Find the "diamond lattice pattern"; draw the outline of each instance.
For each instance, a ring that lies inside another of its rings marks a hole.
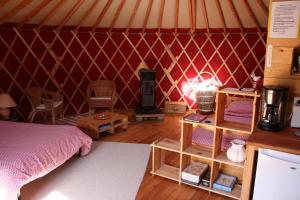
[[[61,88],[66,100],[65,113],[80,113],[88,111],[88,105],[86,99],[86,89],[90,81],[101,79],[113,79],[116,83],[119,97],[116,108],[123,109],[135,108],[139,101],[139,87],[138,66],[141,61],[145,61],[149,67],[157,71],[157,105],[162,108],[165,100],[185,101],[191,109],[196,106],[195,101],[190,96],[192,90],[186,89],[186,85],[192,84],[196,77],[203,72],[210,72],[223,84],[233,87],[251,87],[251,81],[250,74],[254,71],[256,75],[262,76],[265,54],[265,41],[266,33],[209,33],[198,34],[184,33],[155,33],[147,32],[143,33],[105,32],[94,32],[87,31],[83,32],[46,30],[39,31],[35,29],[19,30],[12,28],[5,28],[0,30],[0,87],[4,92],[9,92],[18,103],[20,114],[27,115],[30,110],[29,104],[23,94],[23,89],[28,86],[37,86],[56,91]]]

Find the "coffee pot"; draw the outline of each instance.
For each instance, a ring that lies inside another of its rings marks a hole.
[[[265,86],[263,89],[263,93],[261,105],[261,109],[262,113],[261,118],[258,124],[258,128],[269,131],[279,131],[283,129],[286,123],[286,118],[288,99],[288,90],[289,89],[280,87],[274,86]]]

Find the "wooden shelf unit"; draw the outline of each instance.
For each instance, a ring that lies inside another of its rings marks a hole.
[[[242,187],[241,185],[236,184],[235,187],[234,187],[232,192],[230,193],[224,191],[213,189],[209,191],[211,191],[215,193],[217,193],[231,198],[236,199],[240,199]]]
[[[152,147],[152,169],[151,174],[156,175],[176,181],[179,181],[180,177],[180,171],[179,167],[173,166],[169,164],[166,163],[166,156],[167,152],[170,152],[178,154],[179,159],[180,157],[180,141],[167,138],[162,138],[164,139],[157,140],[153,142]]]
[[[166,178],[176,181],[179,181],[180,174],[179,172],[179,168],[177,168],[173,166],[165,164],[163,165],[159,168],[157,170],[153,171],[152,172],[153,175],[156,175]]]
[[[232,121],[226,121],[224,120],[223,122],[219,122],[217,126],[216,124],[216,128],[228,131],[233,131],[246,134],[251,134],[252,130],[251,132],[251,127],[249,125],[236,122],[234,122],[234,125]]]
[[[259,108],[260,98],[260,94],[258,91],[250,92],[241,91],[237,89],[229,88],[219,89],[216,95],[216,112],[215,116],[216,126],[219,129],[233,131],[241,133],[250,134],[254,131],[256,124]],[[233,97],[231,96],[240,97],[245,97],[246,99],[250,99],[249,98],[253,100],[253,107],[251,124],[249,125],[244,124],[237,122],[233,123],[225,120],[224,119],[225,110],[227,102],[227,99]]]
[[[162,139],[157,141],[153,143],[153,145],[154,147],[163,149],[171,151],[180,153],[180,141],[175,140],[166,138],[164,138]]]
[[[206,119],[198,123],[193,122],[184,120],[183,119],[179,121],[182,122],[184,121],[187,124],[191,124],[195,127],[205,127],[203,128],[214,130],[215,126],[215,115],[209,115]]]
[[[194,187],[209,191],[210,191],[210,188],[208,187],[206,187],[202,185],[195,185],[185,182],[181,182],[181,183]]]
[[[246,92],[230,88],[224,88],[217,91],[216,98],[216,110],[215,114],[207,118],[211,123],[204,122],[205,120],[200,123],[185,121],[184,119],[180,120],[181,124],[181,139],[178,141],[166,138],[153,142],[152,173],[154,175],[162,176],[162,177],[177,181],[180,183],[190,185],[190,186],[202,189],[236,199],[240,199],[242,190],[242,179],[244,171],[244,162],[240,163],[233,162],[228,159],[225,151],[221,151],[221,143],[224,130],[227,134],[231,134],[232,130],[235,134],[244,135],[248,135],[252,133],[256,124],[259,105],[260,94],[257,91],[253,92]],[[233,95],[235,100],[237,98],[249,99],[249,98],[253,100],[253,106],[252,121],[250,125],[247,125],[236,122],[229,122],[224,120],[225,109],[227,100],[232,98]],[[181,173],[194,159],[208,164],[210,169],[210,184],[208,188],[202,185],[194,185],[181,181]],[[220,173],[221,171],[227,174],[237,176],[239,184],[236,184],[232,192],[226,192],[214,189],[212,184]],[[213,130],[213,144],[211,148],[205,146],[192,143],[192,134],[194,129],[198,128],[198,127],[206,129]],[[165,164],[164,158],[165,156],[165,151],[170,151],[179,154],[180,160],[180,164],[179,168]]]
[[[212,150],[208,148],[204,147],[202,147],[199,145],[192,145],[188,147],[182,151],[182,154],[191,156],[204,159],[211,160],[212,154]]]
[[[225,151],[221,151],[219,155],[215,156],[214,161],[221,163],[227,164],[232,166],[241,167],[239,168],[244,168],[244,162],[239,163],[230,161],[227,157],[226,153]]]

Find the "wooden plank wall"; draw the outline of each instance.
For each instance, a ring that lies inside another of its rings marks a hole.
[[[289,88],[290,95],[289,104],[289,109],[291,110],[294,95],[295,96],[300,96],[300,71],[295,76],[292,72],[292,65],[294,57],[293,53],[294,49],[297,49],[299,57],[300,49],[300,37],[298,34],[298,38],[291,39],[285,38],[270,38],[268,35],[267,41],[267,45],[273,45],[272,58],[272,63],[270,67],[267,67],[267,62],[265,63],[266,65],[264,73],[265,75],[264,81],[264,85],[273,85],[278,86],[285,87]],[[271,16],[272,3],[270,3],[269,11]],[[272,2],[277,2],[282,0],[272,0]],[[269,15],[269,21],[271,18]],[[270,27],[270,20],[269,25]]]

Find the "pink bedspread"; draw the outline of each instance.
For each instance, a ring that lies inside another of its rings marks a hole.
[[[86,155],[90,150],[92,140],[75,126],[61,125],[48,125],[25,123],[0,121],[0,189],[1,189],[8,193],[18,191],[25,184],[33,180],[45,175],[62,164],[71,157],[81,148],[81,155]]]

